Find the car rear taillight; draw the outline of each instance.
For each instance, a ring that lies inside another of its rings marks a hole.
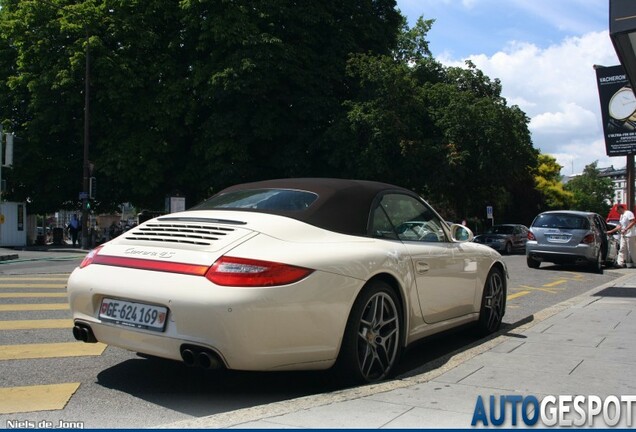
[[[182,263],[160,260],[104,255],[99,254],[101,246],[89,252],[80,265],[81,268],[94,264],[183,274],[197,276],[204,276],[213,283],[223,286],[254,287],[276,286],[294,283],[306,277],[315,270],[280,263],[258,260],[230,257],[225,256],[218,259],[212,266],[206,265]]]
[[[280,263],[265,261],[224,256],[218,259],[204,276],[209,280],[218,285],[225,286],[253,287],[276,286],[290,284],[298,281],[306,277],[313,272],[313,270]]]
[[[98,246],[98,247],[90,251],[80,264],[79,268],[83,268],[93,263],[95,257],[99,252],[102,248],[104,246]]]
[[[530,231],[528,231],[527,238],[528,240],[532,240],[532,241],[536,240],[536,238],[534,234]]]
[[[595,239],[594,235],[593,233],[589,233],[582,239],[580,243],[583,244],[590,244],[594,243]]]

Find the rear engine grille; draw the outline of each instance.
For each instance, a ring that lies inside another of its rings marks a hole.
[[[204,246],[209,245],[235,231],[234,228],[209,225],[182,223],[148,223],[125,233],[123,237],[127,240],[146,241],[191,244]]]

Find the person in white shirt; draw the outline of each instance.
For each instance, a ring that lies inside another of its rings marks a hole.
[[[632,267],[636,260],[636,219],[633,212],[629,210],[627,210],[625,205],[618,205],[617,210],[620,216],[619,225],[614,229],[607,231],[608,235],[618,231],[620,231],[621,235],[620,247],[616,265],[621,266]]]

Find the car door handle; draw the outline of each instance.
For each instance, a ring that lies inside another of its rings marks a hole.
[[[423,274],[429,271],[430,267],[426,262],[421,262],[421,261],[416,263],[416,272],[420,274]]]

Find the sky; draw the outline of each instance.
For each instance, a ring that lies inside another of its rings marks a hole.
[[[608,157],[606,153],[594,65],[612,66],[620,64],[609,36],[609,0],[397,0],[397,6],[412,26],[419,17],[436,20],[428,34],[429,47],[435,59],[448,66],[464,66],[465,60],[470,60],[491,79],[499,78],[502,85],[502,94],[509,106],[516,105],[530,118],[529,128],[532,135],[533,145],[543,153],[553,156],[562,167],[561,174],[566,175],[581,173],[586,165],[598,161],[598,167],[625,168],[626,157]]]

